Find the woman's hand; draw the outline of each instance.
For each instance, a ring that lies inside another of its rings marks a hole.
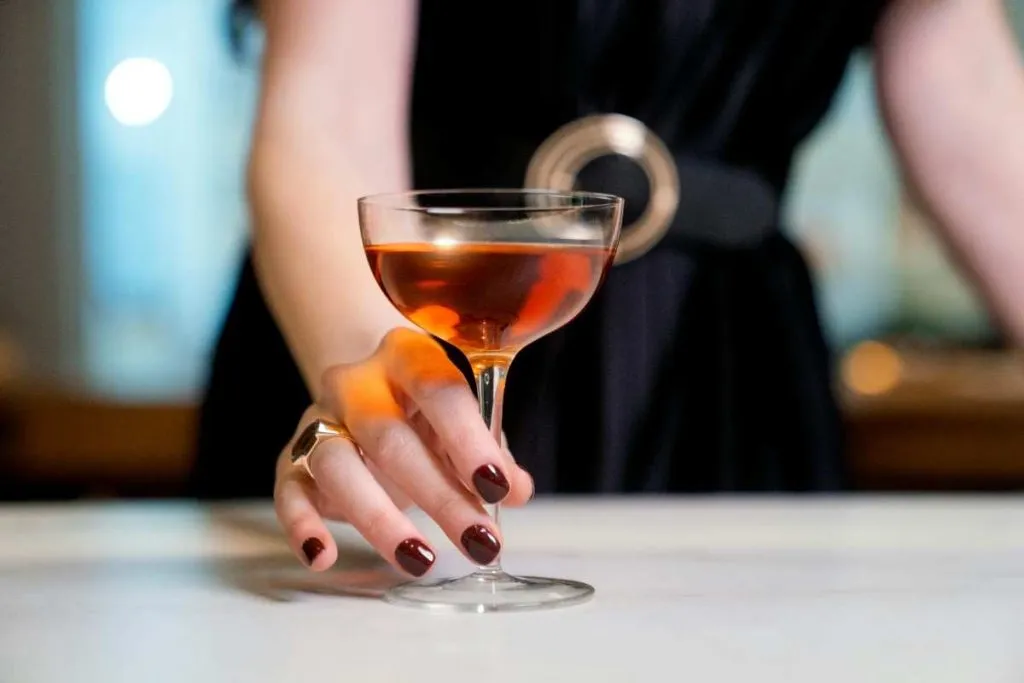
[[[324,375],[319,404],[306,411],[292,441],[316,418],[344,424],[360,447],[341,437],[322,441],[308,460],[309,472],[291,462],[291,442],[278,459],[275,490],[275,508],[293,549],[313,570],[325,570],[335,562],[338,550],[324,523],[325,518],[349,521],[381,555],[397,568],[416,577],[428,572],[436,555],[402,509],[414,504],[424,510],[471,560],[481,565],[491,563],[501,550],[501,535],[482,506],[482,502],[521,505],[533,495],[533,478],[517,466],[509,451],[498,445],[480,416],[477,403],[464,378],[439,345],[424,334],[399,327],[388,334],[371,357],[359,363],[332,367]]]

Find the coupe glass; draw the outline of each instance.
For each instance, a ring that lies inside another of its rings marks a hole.
[[[572,320],[587,305],[612,261],[620,232],[623,200],[607,194],[522,190],[446,190],[377,195],[358,200],[362,239],[375,279],[391,302],[412,323],[463,351],[473,369],[482,416],[496,440],[501,441],[502,405],[506,374],[518,350]],[[590,598],[594,588],[580,582],[558,579],[511,576],[503,571],[499,559],[463,578],[409,582],[387,592],[389,602],[439,609],[480,612],[518,610],[571,604]],[[499,522],[499,505],[485,505],[496,526]]]

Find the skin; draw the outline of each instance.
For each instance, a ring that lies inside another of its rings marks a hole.
[[[1010,340],[1019,345],[1024,343],[1024,267],[1024,231],[1021,224],[1024,213],[1024,134],[1020,124],[1024,111],[1024,74],[1019,49],[1001,0],[902,0],[893,4],[877,27],[875,40],[879,101],[905,176],[931,215],[955,258],[971,276]]]
[[[362,250],[355,207],[358,196],[410,187],[407,124],[416,20],[415,0],[265,0],[260,7],[267,34],[259,110],[249,165],[249,190],[254,219],[254,257],[263,290],[317,403],[303,417],[296,431],[318,415],[346,424],[362,447],[362,456],[345,440],[325,441],[311,461],[314,479],[288,462],[289,443],[278,462],[275,499],[278,516],[297,555],[305,561],[302,545],[313,537],[324,545],[310,566],[319,571],[332,565],[338,552],[323,520],[346,519],[398,570],[394,549],[405,539],[423,539],[402,510],[416,504],[432,516],[457,546],[466,527],[484,524],[500,539],[468,482],[477,466],[498,465],[512,486],[504,505],[522,505],[533,493],[533,481],[489,435],[468,386],[440,350],[395,311],[375,284]],[[1024,231],[1017,225],[1024,216],[1024,128],[1024,70],[1000,0],[895,0],[878,26],[875,41],[881,108],[906,175],[1012,338],[1024,341],[1024,310],[1016,303],[1024,294]]]

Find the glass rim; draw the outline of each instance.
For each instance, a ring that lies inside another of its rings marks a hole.
[[[624,199],[616,195],[587,191],[568,191],[544,189],[477,188],[418,190],[379,193],[362,196],[357,201],[358,205],[404,211],[427,213],[446,213],[499,212],[544,213],[573,210],[611,209],[624,205]],[[568,200],[583,200],[579,203],[568,203],[563,206],[496,206],[469,202],[442,206],[423,206],[414,202],[418,197],[484,197],[493,195],[546,197]]]

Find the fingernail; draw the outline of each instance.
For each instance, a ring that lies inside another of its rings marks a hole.
[[[396,560],[403,570],[416,577],[421,577],[430,569],[436,559],[433,551],[418,539],[411,538],[403,541],[397,546],[395,553]]]
[[[317,557],[324,551],[325,547],[322,541],[315,537],[310,537],[303,542],[302,546],[302,550],[306,558],[309,565],[312,565]]]
[[[494,464],[487,464],[478,468],[473,475],[473,483],[482,499],[487,503],[492,504],[498,503],[506,497],[510,490],[509,482],[503,473]]]
[[[492,532],[483,525],[474,525],[467,528],[461,536],[461,542],[467,553],[472,559],[480,565],[489,565],[495,560],[500,552],[501,546],[499,542]]]

